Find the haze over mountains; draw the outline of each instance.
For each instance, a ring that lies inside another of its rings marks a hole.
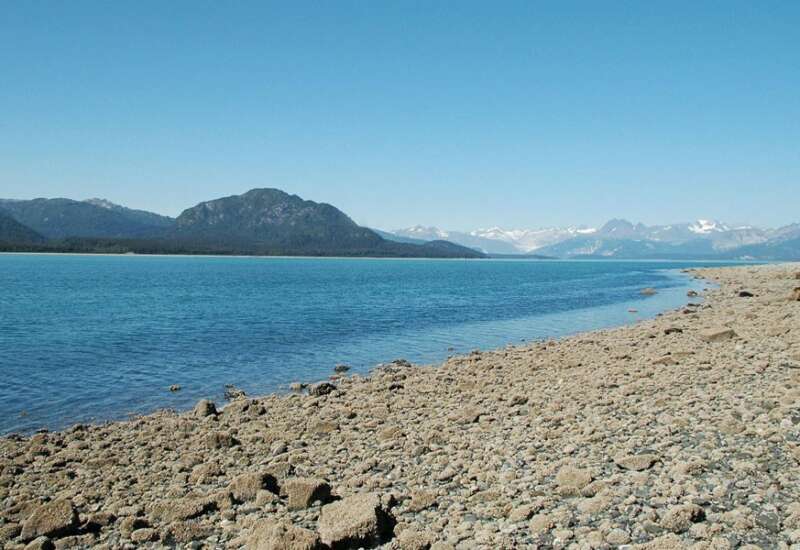
[[[98,198],[79,201],[64,198],[23,200],[0,199],[0,250],[20,251],[221,254],[426,257],[482,257],[486,255],[523,255],[531,257],[649,259],[737,259],[782,260],[800,259],[800,223],[774,229],[732,225],[710,220],[651,226],[615,218],[599,228],[581,227],[506,230],[496,227],[468,232],[446,231],[433,227],[416,226],[390,232],[361,227],[334,206],[303,199],[276,189],[254,189],[246,193],[207,201],[187,209],[176,218],[128,208]]]

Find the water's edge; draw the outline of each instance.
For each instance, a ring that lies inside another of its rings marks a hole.
[[[534,337],[525,339],[520,343],[510,342],[504,346],[494,347],[473,346],[470,350],[460,349],[436,361],[428,363],[416,363],[417,366],[431,365],[438,366],[451,357],[458,357],[474,351],[489,352],[527,346],[536,341],[549,340],[561,340],[566,338],[629,326],[633,326],[654,318],[666,312],[681,308],[691,301],[698,302],[705,301],[703,290],[717,288],[716,284],[709,280],[697,278],[689,267],[658,270],[682,281],[683,284],[658,291],[674,299],[657,310],[641,306],[647,304],[648,297],[643,296],[633,300],[622,301],[611,304],[574,309],[556,314],[541,314],[526,318],[508,320],[509,324],[524,323],[533,319],[541,320],[551,315],[555,318],[587,315],[608,321],[584,330],[576,330],[551,334],[540,334]],[[52,432],[68,431],[76,425],[95,425],[99,426],[128,421],[150,415],[167,412],[181,413],[192,409],[192,405],[172,406],[166,406],[124,414],[111,414],[106,418],[93,418],[89,420],[66,420]],[[304,387],[324,381],[332,381],[336,374],[331,370],[329,377],[290,380],[270,391],[247,396],[250,400],[276,395],[286,395],[294,392],[289,387],[296,382],[302,383]],[[399,357],[392,357],[367,368],[356,368],[340,375],[369,377],[372,373]],[[611,310],[628,310],[630,318],[622,323],[603,318],[602,311]],[[0,434],[0,438],[11,437],[52,431],[46,428],[20,430],[4,434]],[[690,299],[687,295],[688,290],[695,290],[700,295]],[[230,403],[217,403],[218,408],[222,409]],[[170,393],[166,393],[163,400],[168,401]],[[486,323],[496,323],[500,322],[490,320]]]

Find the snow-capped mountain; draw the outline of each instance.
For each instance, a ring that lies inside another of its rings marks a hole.
[[[413,238],[423,240],[446,240],[476,249],[489,254],[537,254],[564,257],[591,255],[611,257],[647,256],[663,255],[670,258],[683,254],[708,257],[732,253],[740,247],[751,247],[779,240],[787,241],[797,238],[800,233],[800,225],[796,224],[779,229],[763,229],[745,225],[731,225],[717,220],[703,219],[675,224],[650,226],[621,219],[612,219],[598,229],[581,226],[558,228],[524,229],[504,229],[499,226],[465,232],[443,230],[436,227],[417,226],[389,232],[403,238]]]
[[[540,248],[580,235],[593,234],[597,229],[580,227],[529,229],[515,229],[507,230],[497,227],[486,229],[479,229],[469,234],[473,236],[506,242],[515,247],[519,252],[526,253],[532,252]]]

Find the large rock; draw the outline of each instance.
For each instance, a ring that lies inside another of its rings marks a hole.
[[[701,340],[708,342],[717,342],[731,339],[737,336],[736,335],[735,331],[726,327],[714,327],[716,328],[707,329],[700,332],[699,336]]]
[[[306,529],[296,527],[285,521],[281,522],[270,520],[261,520],[253,526],[251,535],[247,540],[247,550],[317,550],[323,548],[318,534]]]
[[[278,491],[277,481],[273,475],[262,472],[244,473],[237,477],[230,483],[229,488],[234,499],[239,502],[243,502],[255,500],[259,492],[264,489],[268,490],[274,493]]]
[[[380,497],[375,494],[366,493],[355,495],[333,503],[323,506],[319,519],[319,531],[322,542],[330,546],[332,550],[363,548],[372,548],[388,540],[391,536],[394,525],[394,521],[390,514],[383,508]]]
[[[58,499],[39,506],[25,521],[21,533],[21,538],[26,541],[32,540],[41,537],[57,538],[66,536],[75,532],[79,525],[78,513],[70,499]]]
[[[792,302],[793,301],[800,301],[800,287],[798,287],[794,289],[792,294],[790,298]]]
[[[288,497],[288,508],[291,510],[300,510],[310,507],[315,501],[328,502],[331,496],[331,487],[325,480],[313,478],[291,478],[282,483],[281,488],[281,495]]]

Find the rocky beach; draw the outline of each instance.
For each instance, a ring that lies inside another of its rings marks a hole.
[[[7,548],[155,548],[350,549],[588,548],[711,549],[800,548],[800,264],[691,269],[687,274],[715,283],[686,306],[634,325],[451,358],[441,365],[416,367],[400,359],[364,377],[343,372],[302,392],[252,399],[240,396],[222,408],[205,400],[185,414],[168,411],[103,425],[78,425],[63,432],[0,439],[0,546]]]

